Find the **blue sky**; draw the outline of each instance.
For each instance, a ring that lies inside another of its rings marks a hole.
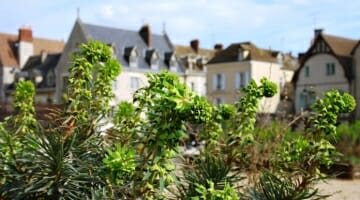
[[[225,47],[232,43],[250,41],[262,48],[269,48],[295,54],[306,51],[309,46],[313,33],[314,28],[323,28],[326,33],[360,40],[360,1],[319,0],[209,0],[134,0],[130,1],[118,0],[65,0],[57,1],[35,0],[8,0],[1,3],[0,12],[0,32],[16,34],[20,26],[25,25],[31,26],[36,37],[42,37],[67,40],[77,16],[77,7],[80,11],[80,17],[84,22],[94,24],[133,30],[138,30],[143,23],[150,24],[153,32],[162,34],[164,27],[172,42],[176,44],[188,45],[191,40],[196,38],[200,40],[200,46],[204,48],[213,48],[215,43],[222,43]]]

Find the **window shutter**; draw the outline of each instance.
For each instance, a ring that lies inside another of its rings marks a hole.
[[[235,80],[235,87],[236,89],[240,89],[241,80],[241,76],[239,72],[237,73],[236,73],[235,77],[236,75]]]
[[[244,86],[247,86],[249,84],[250,80],[250,72],[245,72],[245,76],[244,80],[245,78],[244,82]]]
[[[221,86],[221,90],[225,90],[225,83],[226,83],[225,79],[225,75],[223,72],[221,75],[221,82],[222,80]]]
[[[213,89],[214,91],[217,90],[217,74],[213,74],[212,81]]]

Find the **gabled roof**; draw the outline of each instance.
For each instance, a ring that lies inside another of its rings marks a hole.
[[[139,68],[146,68],[150,69],[149,63],[146,63],[145,56],[146,51],[150,49],[155,49],[159,53],[160,57],[159,68],[168,68],[167,67],[164,61],[165,52],[172,52],[173,50],[171,44],[165,35],[155,34],[151,34],[151,47],[149,48],[140,35],[138,31],[127,30],[116,28],[102,26],[89,24],[85,23],[81,23],[82,29],[87,39],[98,40],[105,43],[109,44],[113,44],[115,46],[117,55],[116,56],[119,62],[124,66],[128,66],[128,61],[125,57],[125,51],[129,51],[129,47],[136,47],[139,54],[138,64]]]
[[[225,62],[234,62],[239,61],[238,59],[239,51],[244,50],[248,50],[249,52],[249,56],[243,60],[253,60],[271,62],[277,62],[276,58],[277,52],[276,54],[277,51],[268,50],[259,48],[250,42],[244,42],[242,43],[234,43],[229,46],[225,49],[217,53],[214,58],[209,61],[208,64],[220,63]]]
[[[204,63],[208,63],[208,60],[212,59],[215,54],[215,50],[196,47],[192,47],[192,44],[190,43],[190,46],[180,45],[176,45],[174,46],[175,50],[175,54],[177,58],[179,58],[180,63],[184,69],[188,69],[190,65],[192,65],[192,70],[195,71],[203,71],[204,69]],[[196,42],[197,44],[195,45],[199,45],[199,40],[194,40],[190,42]],[[192,64],[188,63],[188,58],[192,59]],[[196,48],[197,50],[193,49]]]
[[[44,77],[42,82],[37,85],[37,87],[46,87],[46,79],[45,77],[50,70],[54,70],[61,56],[61,53],[57,53],[53,54],[45,54],[47,55],[42,54],[29,57],[28,61],[27,61],[22,70],[22,71],[26,71],[35,70],[39,71],[42,75]]]
[[[61,55],[61,53],[51,53],[47,54],[46,52],[46,55],[41,54],[29,57],[29,58],[23,68],[22,71],[25,71],[33,69],[37,69],[43,72],[46,72],[51,69],[54,69]]]
[[[351,56],[351,53],[358,41],[359,40],[354,40],[352,39],[335,36],[326,34],[320,34],[322,37],[330,47],[332,49],[334,54],[338,56]]]
[[[180,57],[187,56],[195,57],[199,55],[201,56],[205,56],[209,59],[210,59],[214,56],[215,52],[214,50],[209,49],[199,48],[198,52],[197,52],[190,46],[180,45],[176,45],[174,46],[176,55]]]
[[[352,53],[359,41],[357,40],[336,36],[325,34],[321,32],[316,36],[314,41],[307,51],[299,56],[300,67],[298,69],[295,73],[292,80],[293,83],[296,83],[298,79],[300,71],[304,66],[305,62],[311,57],[319,53],[324,53],[322,52],[315,52],[313,51],[319,42],[324,41],[325,43],[330,49],[329,53],[336,57],[341,64],[345,72],[345,76],[349,81],[353,79],[352,64]]]
[[[19,67],[18,54],[17,50],[18,48],[18,35],[2,33],[0,33],[0,63],[2,66],[11,67]],[[48,39],[40,38],[35,38],[37,37],[33,38],[34,51],[33,53],[34,55],[39,54],[43,51],[54,53],[62,52],[62,51],[64,47],[64,42],[62,41]]]

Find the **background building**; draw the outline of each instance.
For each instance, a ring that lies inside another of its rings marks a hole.
[[[276,51],[259,48],[250,42],[244,42],[242,43],[234,43],[230,45],[225,49],[219,52],[209,61],[208,66],[207,80],[208,84],[207,91],[208,91],[207,95],[209,100],[214,103],[233,103],[239,99],[241,95],[240,90],[246,86],[252,78],[259,83],[261,78],[265,77],[278,84],[281,93],[286,89],[286,83],[291,81],[293,73],[297,65],[297,61],[290,54],[286,54]],[[260,112],[265,113],[275,113],[281,109],[280,100],[281,95],[279,93],[274,96],[275,97],[263,99],[260,103]]]
[[[61,53],[64,47],[64,43],[63,41],[48,39],[33,37],[33,30],[29,27],[21,27],[19,30],[18,35],[9,34],[5,33],[0,33],[0,101],[7,104],[8,100],[5,94],[8,87],[14,83],[15,78],[15,74],[23,69],[26,63],[31,56],[37,55],[54,54]]]
[[[324,31],[318,28],[315,32],[314,38],[311,45],[307,51],[299,56],[300,62],[300,66],[294,76],[293,81],[296,101],[295,102],[295,112],[298,113],[303,110],[309,109],[316,99],[322,97],[323,93],[333,89],[337,89],[342,92],[348,92],[356,97],[358,103],[360,99],[358,73],[360,76],[359,68],[360,54],[358,48],[359,41],[357,40],[330,35],[322,33]],[[356,112],[356,117],[359,118],[360,116],[359,106],[357,106]]]

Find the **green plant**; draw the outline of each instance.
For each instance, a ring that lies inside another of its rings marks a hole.
[[[238,194],[237,193],[227,182],[222,190],[218,190],[214,188],[214,183],[211,181],[207,181],[207,182],[209,186],[207,187],[203,186],[205,185],[196,184],[196,190],[198,194],[197,196],[191,197],[191,200],[238,200],[239,198]]]
[[[125,102],[120,103],[112,122],[114,126],[104,135],[100,128],[110,109],[109,102],[113,96],[111,87],[113,79],[118,75],[121,69],[119,64],[113,58],[108,46],[99,42],[91,41],[80,46],[80,52],[73,56],[74,62],[69,71],[69,93],[65,97],[66,107],[62,110],[53,110],[45,122],[39,123],[35,118],[35,111],[33,106],[34,88],[31,82],[20,82],[15,93],[14,109],[16,113],[0,124],[0,199],[168,199],[170,188],[176,188],[173,198],[188,199],[239,199],[241,195],[251,199],[308,199],[317,197],[316,190],[312,186],[317,181],[326,177],[320,171],[320,166],[330,166],[338,155],[335,148],[327,139],[334,138],[338,113],[353,111],[356,102],[351,95],[332,91],[325,94],[323,99],[318,100],[314,106],[304,134],[291,135],[283,126],[277,125],[269,129],[262,127],[256,129],[256,119],[261,98],[274,96],[277,91],[276,85],[264,78],[258,85],[253,79],[243,91],[245,95],[234,105],[211,106],[206,99],[195,94],[181,82],[176,75],[163,71],[157,74],[148,74],[148,85],[136,91],[133,104]],[[206,142],[198,157],[192,158],[193,162],[182,162],[179,147],[190,131]],[[260,169],[260,176],[253,176],[254,187],[240,191],[240,173]],[[267,159],[259,159],[260,155]]]
[[[15,109],[18,113],[11,118],[20,128],[21,137],[16,136],[18,128],[8,123],[1,130],[1,141],[5,138],[9,141],[20,143],[14,156],[3,155],[8,158],[1,163],[0,172],[3,182],[0,188],[0,198],[5,199],[90,199],[95,195],[100,196],[107,194],[106,183],[103,177],[103,159],[105,155],[103,140],[97,128],[99,123],[104,117],[109,108],[108,103],[112,97],[111,88],[112,79],[117,76],[120,71],[120,66],[113,58],[108,46],[99,42],[91,41],[89,43],[80,45],[80,51],[74,58],[73,66],[69,70],[70,75],[69,82],[70,92],[66,98],[66,110],[51,111],[48,121],[42,126],[35,121],[33,104],[34,88],[30,82],[20,82],[15,93]],[[8,142],[0,142],[1,149],[13,149],[9,152],[14,152],[14,145]]]
[[[204,188],[212,188],[220,191],[227,190],[231,187],[235,192],[235,189],[239,189],[239,182],[244,178],[240,176],[240,171],[236,170],[231,166],[227,165],[226,159],[219,155],[214,155],[210,153],[206,153],[198,158],[195,158],[194,162],[190,165],[183,166],[182,173],[183,175],[179,177],[180,182],[176,186],[176,190],[172,192],[177,199],[191,199],[195,196],[201,196],[199,190],[198,192],[199,187]]]
[[[230,118],[226,125],[222,128],[222,132],[221,136],[224,144],[222,151],[227,157],[227,163],[230,164],[234,162],[242,164],[242,167],[249,168],[252,159],[251,150],[254,146],[254,132],[256,123],[257,113],[259,108],[259,104],[260,100],[264,97],[269,97],[277,92],[277,88],[275,84],[269,81],[265,78],[262,78],[259,85],[253,80],[251,80],[247,87],[243,88],[242,92],[245,93],[235,105],[236,111],[234,117]]]
[[[291,176],[276,175],[270,172],[266,171],[260,175],[258,184],[250,188],[249,191],[248,198],[252,200],[286,200],[290,199],[292,200],[315,199],[319,199],[318,193],[317,189],[307,188],[303,189],[301,177]]]
[[[35,111],[33,103],[34,93],[34,85],[29,81],[25,81],[23,82],[19,82],[16,86],[16,90],[14,100],[14,105],[15,115],[8,117],[5,121],[0,124],[0,179],[2,186],[0,189],[0,196],[7,195],[10,188],[13,187],[15,191],[17,187],[27,182],[21,175],[27,172],[27,169],[23,167],[27,161],[23,159],[27,153],[26,146],[30,144],[26,139],[26,135],[32,135],[38,127],[38,125],[35,119]]]
[[[210,114],[211,108],[205,99],[196,96],[193,92],[180,82],[177,76],[166,71],[163,71],[159,74],[147,74],[149,85],[136,91],[134,98],[134,102],[138,104],[137,112],[145,112],[146,118],[137,131],[142,136],[138,138],[140,146],[138,152],[141,165],[138,166],[135,180],[137,180],[134,190],[137,196],[143,196],[146,198],[155,198],[154,194],[159,198],[164,194],[165,190],[170,184],[176,180],[174,173],[175,166],[172,160],[179,152],[178,147],[182,139],[186,137],[185,126],[186,122],[200,123],[210,120]]]
[[[307,131],[312,135],[308,136],[317,140],[324,134],[333,137],[336,135],[336,127],[338,115],[341,113],[346,113],[350,112],[354,110],[356,106],[356,102],[354,98],[350,94],[346,93],[342,94],[337,90],[331,90],[333,91],[326,92],[323,99],[319,99],[313,106],[314,114],[309,118],[308,122],[310,127]]]
[[[111,149],[107,149],[107,154],[108,154],[103,160],[104,163],[106,168],[111,172],[107,173],[110,175],[110,180],[115,184],[120,185],[124,183],[126,179],[128,179],[134,173],[136,165],[135,161],[136,163],[135,151],[126,146],[126,145],[121,147],[118,143],[115,150],[113,152]]]
[[[272,165],[275,171],[282,172],[282,175],[287,174],[296,174],[296,175],[300,181],[299,191],[305,191],[315,183],[320,180],[327,177],[319,170],[323,167],[328,168],[340,157],[335,148],[328,139],[336,137],[336,126],[338,114],[344,112],[352,111],[355,107],[355,101],[352,96],[346,93],[342,95],[335,89],[324,94],[324,98],[317,101],[313,106],[314,113],[312,113],[308,120],[308,128],[306,129],[304,134],[292,139],[283,141],[280,146],[272,161]]]

